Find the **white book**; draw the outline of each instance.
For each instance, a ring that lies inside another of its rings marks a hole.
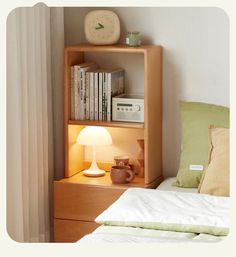
[[[73,75],[74,73],[74,111],[75,109],[74,114],[74,116],[75,120],[79,120],[80,116],[80,111],[79,107],[80,97],[79,80],[78,78],[79,72],[79,68],[76,64],[75,66],[73,66],[74,71]]]
[[[75,115],[75,120],[80,120],[81,116],[80,104],[81,98],[80,76],[80,69],[87,66],[93,65],[95,63],[89,62],[87,63],[83,63],[76,65],[72,66],[74,67],[74,97]]]
[[[90,101],[89,100],[90,109],[89,107],[90,113],[89,118],[90,120],[94,120],[94,72],[88,72],[89,74],[89,81],[90,91],[89,89],[90,93],[89,95]]]
[[[72,66],[70,67],[71,75],[71,83],[70,87],[71,85],[70,90],[71,90],[70,93],[71,91],[70,97],[71,95],[70,99],[71,105],[71,115],[70,119],[73,120],[75,119],[75,99],[74,92],[75,94],[74,89],[74,67]]]
[[[99,72],[99,100],[98,98],[99,106],[99,120],[102,120],[102,105],[103,89],[103,74],[104,74],[103,72]]]
[[[80,70],[80,120],[85,120],[86,116],[86,72],[94,70],[96,67],[97,69],[97,65],[93,63],[91,63],[91,64],[85,67],[81,67]]]
[[[86,120],[89,120],[90,116],[90,83],[89,85],[90,81],[89,72],[86,72],[86,91],[85,96],[86,100],[86,104],[85,108],[86,114],[85,116]]]
[[[107,120],[107,102],[106,104],[107,98],[107,78],[106,74],[108,73],[104,72],[103,75],[103,96],[102,100],[103,104],[102,102],[103,109],[102,114],[103,112],[102,118],[103,116],[103,120]]]
[[[99,110],[98,101],[99,96],[98,91],[98,71],[95,71],[94,74],[94,119],[97,120],[99,119],[99,115],[98,110]]]
[[[125,71],[122,69],[120,68],[112,70],[108,71],[107,72],[107,121],[111,121],[112,117],[111,118],[112,112],[112,97],[124,93],[124,79]]]

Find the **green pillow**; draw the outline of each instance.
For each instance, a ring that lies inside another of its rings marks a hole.
[[[222,127],[229,128],[229,108],[221,106],[210,104],[195,102],[185,102],[181,101],[180,104],[181,115],[182,125],[182,140],[181,153],[180,164],[177,176],[177,180],[173,184],[174,186],[190,188],[197,188],[200,182],[203,171],[207,168],[209,147],[208,128],[211,124],[217,127]]]

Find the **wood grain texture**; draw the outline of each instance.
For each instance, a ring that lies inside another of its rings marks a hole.
[[[94,231],[100,225],[95,223],[96,222],[87,222],[72,220],[54,219],[54,242],[62,243],[62,242],[66,243],[67,242],[75,242],[77,241],[87,234],[88,234]]]
[[[84,156],[84,146],[80,145],[76,143],[77,137],[80,132],[84,127],[82,126],[77,126],[69,125],[68,128],[68,133],[67,137],[68,141],[67,140],[68,150],[68,167],[66,171],[67,176],[65,177],[69,177],[77,173],[82,170],[83,170],[84,166],[83,164]]]
[[[110,177],[110,172],[105,172],[105,176],[99,177],[95,177],[93,178],[85,176],[82,172],[80,172],[68,178],[65,178],[58,181],[54,181],[54,185],[56,183],[72,183],[79,184],[88,185],[96,187],[104,187],[108,189],[111,188],[115,188],[126,189],[130,187],[152,188],[156,188],[162,180],[162,176],[160,176],[148,184],[144,183],[144,178],[135,176],[135,178],[132,182],[124,184],[113,184]],[[109,163],[105,163],[103,167],[102,164],[100,167],[108,168],[109,167]],[[84,162],[85,167],[89,163],[85,162]]]
[[[63,179],[59,181],[54,181],[54,218],[68,219],[89,221],[93,221],[97,215],[98,215],[103,211],[119,197],[127,188],[132,187],[154,188],[162,182],[162,177],[160,177],[149,184],[144,184],[144,179],[142,178],[136,177],[135,180],[130,183],[124,184],[112,184],[109,172],[106,172],[106,175],[102,177],[97,177],[93,178],[84,176],[81,172],[71,177]]]
[[[84,221],[92,221],[110,205],[124,192],[126,188],[117,188],[101,187],[90,185],[84,184],[70,183],[66,183],[54,182],[54,217],[56,218],[77,220]]]
[[[148,50],[153,48],[157,46],[151,45],[142,45],[139,47],[131,47],[124,45],[121,44],[104,46],[97,46],[85,44],[80,44],[78,45],[70,46],[66,47],[66,51],[77,52],[111,52],[124,53],[128,53],[132,54],[132,53],[136,54],[139,53],[143,53]]]
[[[144,133],[145,137],[145,183],[149,183],[158,177],[162,175],[162,47],[156,46],[146,51],[144,56],[145,82],[144,94],[145,96],[144,102],[145,106],[145,128]]]
[[[144,127],[144,123],[128,122],[110,121],[111,122],[106,121],[102,121],[96,120],[97,121],[89,120],[71,120],[70,119],[69,124],[77,125],[90,126],[100,126],[109,127],[124,128],[128,128],[143,129]]]

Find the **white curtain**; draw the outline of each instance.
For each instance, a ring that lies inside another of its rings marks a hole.
[[[50,242],[52,194],[53,166],[53,120],[55,120],[53,113],[54,102],[53,96],[55,81],[55,74],[60,74],[62,80],[63,70],[57,71],[63,67],[54,65],[56,56],[60,56],[59,61],[61,61],[63,54],[64,35],[63,26],[55,33],[56,24],[60,20],[57,30],[63,23],[63,8],[50,8],[43,4],[38,4],[33,7],[27,7],[14,9],[8,17],[7,24],[7,230],[12,239],[21,242]],[[56,49],[52,48],[52,42],[57,42],[58,46]]]

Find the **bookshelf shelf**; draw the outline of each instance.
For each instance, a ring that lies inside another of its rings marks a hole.
[[[150,45],[143,45],[139,47],[131,47],[124,45],[103,46],[96,46],[84,44],[80,44],[80,45],[71,46],[65,49],[65,51],[67,51],[72,52],[70,51],[79,52],[110,52],[127,53],[131,54],[133,53],[135,54],[140,53],[144,53],[149,50],[159,47],[160,46]]]
[[[109,121],[111,122],[106,121],[102,121],[82,120],[69,120],[69,124],[72,125],[90,126],[100,126],[109,127],[124,128],[128,128],[143,129],[144,127],[144,123],[127,122]]]

